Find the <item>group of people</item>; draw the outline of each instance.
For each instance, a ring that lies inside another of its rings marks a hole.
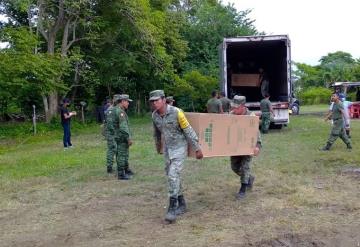
[[[172,96],[166,98],[163,90],[155,90],[149,93],[149,100],[153,110],[152,117],[154,132],[154,139],[157,152],[164,155],[165,163],[165,167],[168,183],[169,204],[167,212],[164,219],[171,224],[180,215],[186,212],[186,203],[182,183],[181,175],[188,152],[188,142],[192,146],[197,159],[203,159],[203,154],[199,142],[198,136],[191,126],[182,110],[172,105],[175,101]],[[132,144],[132,137],[126,112],[130,102],[132,101],[127,94],[116,95],[113,98],[113,104],[106,110],[105,119],[107,147],[106,164],[108,173],[113,173],[113,157],[116,156],[117,172],[117,178],[120,180],[129,180],[135,174],[129,167],[128,159],[129,155],[129,148]],[[252,156],[247,155],[243,156],[231,156],[231,168],[240,178],[241,185],[236,197],[242,199],[246,196],[246,191],[252,188],[255,177],[251,173],[250,165]],[[254,115],[245,107],[246,97],[236,95],[232,101],[228,99],[229,107],[227,110],[230,114],[243,115]],[[257,143],[254,149],[254,155],[258,155],[261,147],[260,133],[258,135]]]
[[[221,114],[226,113],[230,113],[231,107],[231,100],[226,97],[224,92],[221,92],[220,94],[216,91],[212,91],[211,97],[207,102],[207,112],[210,113],[217,113]],[[261,132],[265,134],[268,133],[269,128],[271,121],[271,119],[274,114],[274,113],[270,99],[269,101],[270,96],[268,92],[264,92],[264,98],[260,101],[261,121]]]

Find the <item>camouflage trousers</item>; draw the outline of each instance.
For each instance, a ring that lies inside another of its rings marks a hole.
[[[250,165],[252,158],[253,157],[246,155],[242,155],[244,156],[232,156],[230,157],[231,165],[232,170],[239,176],[240,176],[240,182],[244,184],[248,184],[251,173]]]
[[[117,170],[120,171],[124,169],[128,169],[129,165],[128,163],[129,155],[129,146],[128,141],[124,138],[118,138],[120,139],[116,139],[116,156]]]
[[[181,173],[184,165],[185,159],[185,157],[170,159],[165,155],[166,162],[165,165],[165,171],[167,176],[168,182],[168,187],[169,197],[178,197],[178,196],[183,194],[183,189],[182,184]]]
[[[111,137],[107,137],[107,146],[106,159],[106,163],[107,167],[111,167],[113,166],[114,156],[116,152],[116,143],[115,139]]]
[[[337,119],[339,120],[333,120],[333,126],[329,137],[327,142],[330,147],[335,141],[336,141],[338,137],[340,137],[346,145],[351,145],[351,143],[346,133],[342,119]]]
[[[264,133],[268,132],[269,126],[270,126],[271,118],[270,120],[271,113],[269,112],[263,112],[261,115],[261,132]]]

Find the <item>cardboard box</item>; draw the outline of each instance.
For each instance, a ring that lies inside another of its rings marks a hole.
[[[232,74],[231,79],[231,86],[240,86],[255,87],[259,87],[260,85],[260,74]]]
[[[197,133],[204,157],[228,156],[239,155],[252,155],[257,142],[257,137],[259,129],[259,118],[256,116],[244,116],[228,114],[198,113],[185,113],[186,117],[193,128]],[[191,145],[189,143],[189,156],[195,157],[195,152],[191,149]]]

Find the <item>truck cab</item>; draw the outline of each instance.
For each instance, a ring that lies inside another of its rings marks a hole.
[[[232,38],[224,38],[219,47],[221,80],[220,88],[230,99],[235,95],[244,95],[247,99],[247,106],[251,111],[260,112],[260,102],[265,94],[262,91],[262,83],[264,83],[264,79],[268,79],[268,91],[274,112],[274,117],[271,124],[280,127],[289,123],[289,107],[291,100],[291,69],[290,46],[290,40],[287,35],[262,35],[260,36],[247,36]]]

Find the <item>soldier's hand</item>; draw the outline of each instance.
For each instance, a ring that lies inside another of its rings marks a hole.
[[[196,151],[195,156],[196,154],[196,159],[202,159],[203,158],[203,154],[201,149],[200,149]]]
[[[128,146],[131,146],[133,143],[131,139],[129,139],[128,142]]]

